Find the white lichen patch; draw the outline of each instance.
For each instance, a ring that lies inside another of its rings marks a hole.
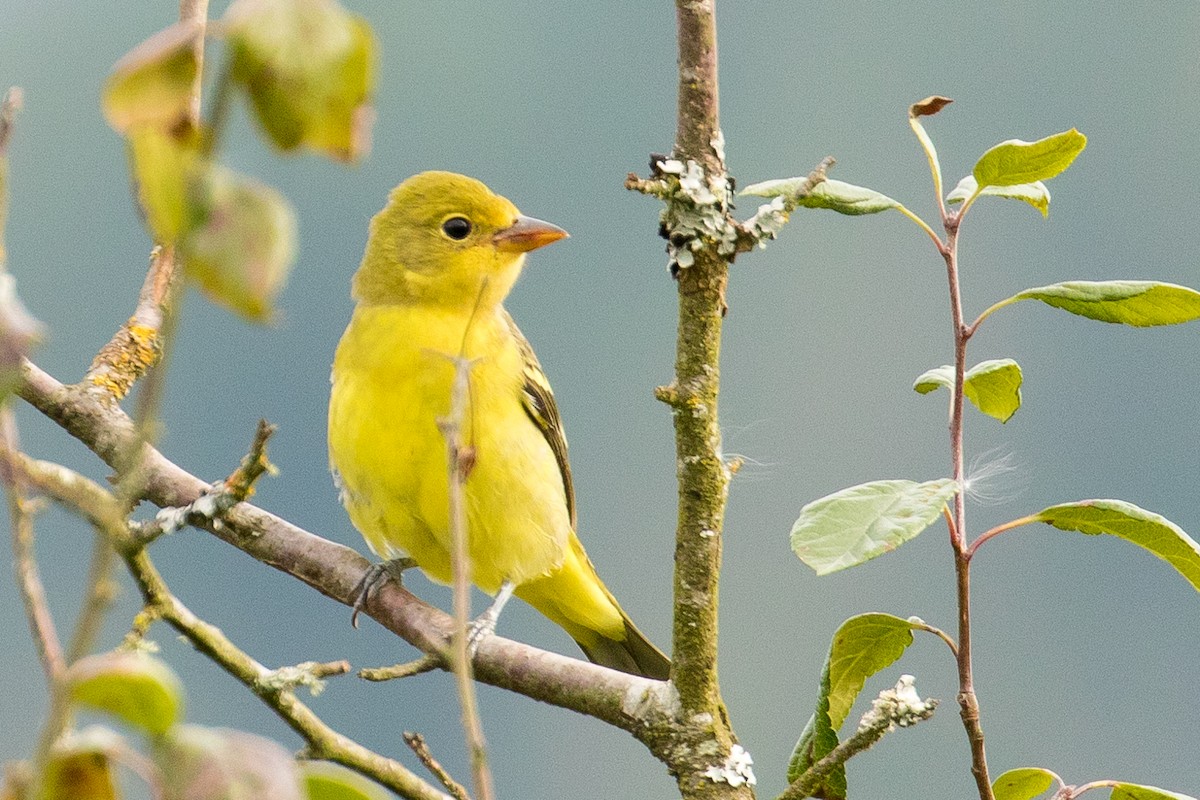
[[[686,269],[695,263],[695,253],[708,246],[713,247],[719,255],[733,255],[737,248],[738,226],[729,216],[731,188],[728,178],[707,175],[701,165],[693,160],[665,159],[657,163],[658,185],[653,192],[663,200],[665,205],[660,217],[663,236],[667,239],[669,260],[672,269]],[[723,153],[723,140],[713,139],[714,151],[719,143]]]
[[[222,482],[217,482],[209,487],[208,491],[186,506],[178,507],[165,507],[156,514],[155,520],[163,534],[170,534],[179,531],[188,525],[191,520],[211,522],[214,527],[220,528],[220,517],[236,504],[236,499],[226,490]]]
[[[647,681],[643,682],[632,682],[622,699],[622,712],[627,716],[648,725],[659,719],[669,719],[677,717],[681,711],[680,698],[672,682]]]
[[[909,727],[929,718],[933,715],[939,701],[932,699],[922,699],[915,690],[915,678],[911,675],[902,675],[895,687],[881,692],[872,705],[871,709],[863,715],[859,725],[859,731],[869,728],[893,730],[897,727]]]
[[[770,202],[760,205],[755,214],[743,223],[743,229],[754,238],[759,248],[765,248],[767,241],[775,239],[782,228],[789,220],[789,215],[784,198],[776,195]]]
[[[258,683],[265,688],[277,691],[291,690],[301,686],[307,687],[313,697],[320,695],[325,687],[325,682],[314,673],[314,662],[306,662],[298,665],[280,668],[269,673],[259,679]]]
[[[751,786],[756,785],[756,779],[752,767],[753,761],[749,753],[741,745],[733,744],[730,753],[723,764],[709,767],[703,775],[714,782],[725,783],[735,787],[745,784]]]

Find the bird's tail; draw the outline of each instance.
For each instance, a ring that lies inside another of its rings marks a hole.
[[[670,660],[640,632],[604,585],[574,534],[562,567],[550,575],[518,585],[515,593],[551,620],[565,629],[579,645],[590,661],[617,670],[658,680],[669,678]]]

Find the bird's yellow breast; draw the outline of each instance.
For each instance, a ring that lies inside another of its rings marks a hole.
[[[454,311],[408,305],[359,305],[338,347],[333,368],[329,423],[330,458],[352,520],[375,552],[384,557],[411,556],[432,579],[449,583],[448,462],[445,441],[437,421],[449,414],[455,367],[452,358],[460,353],[472,362],[462,435],[463,444],[474,448],[474,464],[464,483],[473,581],[486,591],[494,593],[504,579],[519,584],[547,574],[561,566],[571,531],[563,481],[552,449],[527,415],[522,403],[523,361],[501,309],[470,317]]]

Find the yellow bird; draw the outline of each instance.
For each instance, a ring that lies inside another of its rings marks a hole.
[[[526,253],[568,236],[555,225],[521,215],[512,203],[473,178],[445,172],[426,172],[407,179],[391,192],[387,206],[373,218],[363,260],[353,280],[354,314],[338,346],[333,367],[328,433],[331,466],[351,520],[376,554],[387,559],[408,557],[436,582],[451,582],[447,453],[438,421],[449,413],[455,368],[453,357],[470,359],[468,399],[461,437],[475,456],[464,485],[472,581],[485,592],[496,595],[499,607],[512,591],[571,634],[592,662],[657,679],[667,679],[670,661],[640,633],[599,578],[576,535],[575,502],[563,428],[550,386],[529,344],[502,304],[522,270]]]

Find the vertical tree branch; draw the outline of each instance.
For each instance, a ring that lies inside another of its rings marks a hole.
[[[679,499],[675,555],[672,681],[679,692],[684,720],[691,722],[691,749],[673,766],[683,797],[753,797],[752,783],[725,773],[720,761],[730,754],[734,743],[717,682],[717,611],[723,523],[730,474],[723,460],[718,416],[719,356],[728,269],[733,253],[720,253],[714,241],[694,250],[694,263],[678,270],[679,319],[674,383],[659,395],[673,407]],[[719,121],[718,75],[715,0],[676,0],[679,65],[678,114],[674,159],[699,164],[709,185],[727,186]]]
[[[720,702],[716,679],[717,593],[721,554],[721,539],[728,475],[722,459],[717,407],[719,387],[719,352],[728,262],[707,247],[697,254],[694,265],[678,272],[679,315],[673,407],[679,488],[679,505],[676,543],[675,610],[673,641],[673,676],[686,712],[712,711]],[[724,177],[724,166],[710,144],[718,131],[717,59],[714,0],[678,0],[679,94],[676,158],[696,161],[704,167],[706,175]]]

